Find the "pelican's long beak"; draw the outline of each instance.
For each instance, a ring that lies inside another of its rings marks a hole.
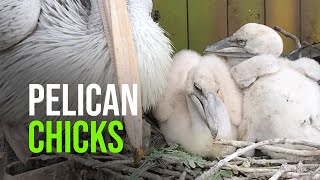
[[[231,36],[218,42],[213,44],[206,47],[204,51],[204,54],[210,54],[212,53],[216,55],[225,57],[244,58],[250,58],[257,55],[249,52],[245,49],[246,43],[246,42],[239,43],[239,40]]]
[[[206,117],[205,120],[207,125],[210,130],[213,137],[216,138],[217,135],[219,130],[218,129],[220,123],[218,122],[224,121],[228,121],[229,119],[229,115],[227,111],[226,107],[223,102],[218,96],[211,93],[210,93],[206,96],[207,104],[204,104],[204,112]]]
[[[214,139],[217,135],[219,130],[219,122],[229,120],[229,116],[226,108],[223,102],[218,96],[211,93],[206,94],[208,95],[201,94],[196,94],[198,93],[194,94],[200,102],[202,106],[203,110],[204,118],[201,118],[209,129]]]

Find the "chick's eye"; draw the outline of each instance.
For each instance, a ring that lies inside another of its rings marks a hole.
[[[237,43],[240,45],[245,46],[246,44],[246,40],[242,39],[237,39]]]
[[[194,83],[194,89],[199,92],[202,93],[202,88],[196,83]]]
[[[217,93],[221,92],[220,91],[220,89],[217,89]]]

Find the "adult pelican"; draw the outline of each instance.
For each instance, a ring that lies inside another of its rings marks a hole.
[[[27,146],[27,127],[30,121],[34,119],[47,120],[45,102],[37,106],[38,115],[31,118],[28,114],[28,90],[29,84],[69,84],[69,106],[71,110],[77,108],[77,84],[99,84],[104,91],[108,84],[115,84],[115,69],[110,57],[109,46],[104,31],[98,5],[98,0],[42,0],[41,5],[41,11],[36,30],[30,35],[19,43],[7,49],[0,51],[0,114],[2,126],[6,129],[6,137],[14,151],[21,160],[25,160],[30,155]],[[166,85],[167,74],[171,66],[172,47],[170,41],[165,35],[164,30],[160,28],[158,24],[153,21],[150,15],[152,7],[152,0],[127,0],[128,10],[137,53],[141,84],[143,109],[147,111],[151,109],[162,95]],[[30,11],[20,10],[16,18],[17,22],[13,21],[11,25],[18,24],[25,28],[28,22],[24,22],[22,16]],[[94,96],[93,103],[101,103],[105,100],[99,96]],[[54,109],[61,109],[63,102],[54,104]],[[0,32],[6,32],[9,27],[0,25]],[[9,18],[4,13],[1,8],[0,14],[3,19]],[[64,119],[61,117],[49,117],[53,120]],[[81,119],[91,119],[86,113]],[[6,39],[10,39],[11,33],[6,33]],[[24,10],[31,8],[23,6]],[[100,121],[103,117],[96,117]],[[109,119],[113,118],[111,113]],[[4,1],[10,5],[9,1]],[[62,93],[58,96],[61,98]]]

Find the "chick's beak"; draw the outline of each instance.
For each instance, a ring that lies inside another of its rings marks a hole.
[[[217,138],[216,137],[218,133],[218,119],[216,109],[217,96],[214,96],[214,95],[210,93],[205,97],[203,105],[205,115],[205,119],[204,119],[206,124],[210,131],[213,137],[213,138]]]
[[[220,121],[224,121],[229,119],[229,115],[228,114],[225,106],[223,102],[217,95],[212,93],[208,93],[207,95],[201,94],[203,95],[196,95],[201,103],[203,107],[205,118],[203,119],[205,124],[206,124],[210,131],[214,139],[215,137],[216,139],[219,129],[219,123]]]
[[[239,44],[235,38],[231,36],[231,37],[226,38],[218,42],[213,44],[206,47],[203,53],[206,54],[210,54],[212,53],[216,55],[225,57],[244,58],[250,58],[256,55],[249,52],[245,49],[246,44]]]

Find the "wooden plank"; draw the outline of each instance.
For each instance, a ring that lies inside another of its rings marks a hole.
[[[227,19],[227,0],[202,0],[201,3],[197,0],[188,0],[189,37],[189,48],[198,52],[201,54],[206,46],[224,38],[227,37],[227,24],[228,26]]]
[[[236,31],[242,26],[247,23],[252,22],[263,24],[265,23],[264,1],[265,0],[228,0],[228,30],[229,36],[233,34]]]
[[[319,9],[320,5],[320,1],[318,0],[301,0],[301,39],[310,43],[316,42],[320,42],[320,11]]]
[[[138,64],[136,52],[132,34],[131,27],[128,15],[127,8],[125,0],[99,0],[99,5],[102,18],[107,38],[110,41],[109,44],[111,48],[112,59],[115,65],[116,69],[116,74],[118,86],[121,94],[122,90],[122,84],[128,84],[132,87],[133,84],[138,84],[138,116],[133,116],[129,110],[126,116],[123,117],[127,134],[131,145],[136,149],[139,156],[136,156],[138,162],[142,156],[143,152],[142,147],[142,117],[141,94],[139,78]],[[127,109],[130,109],[127,101],[127,104],[121,106],[127,106]]]
[[[6,153],[2,152],[0,152],[0,180],[4,180],[6,169],[7,160]]]
[[[168,36],[172,42],[176,50],[178,51],[182,49],[187,49],[188,47],[187,14],[187,1],[185,0],[153,0],[153,17],[156,22],[160,22],[158,23],[169,33]]]
[[[267,0],[266,3],[266,25],[267,25],[273,28],[275,26],[279,26],[285,30],[296,35],[299,39],[300,37],[300,0]],[[286,37],[281,34],[281,36],[284,42],[284,52],[286,53],[295,49],[296,49],[296,45],[292,39]]]

